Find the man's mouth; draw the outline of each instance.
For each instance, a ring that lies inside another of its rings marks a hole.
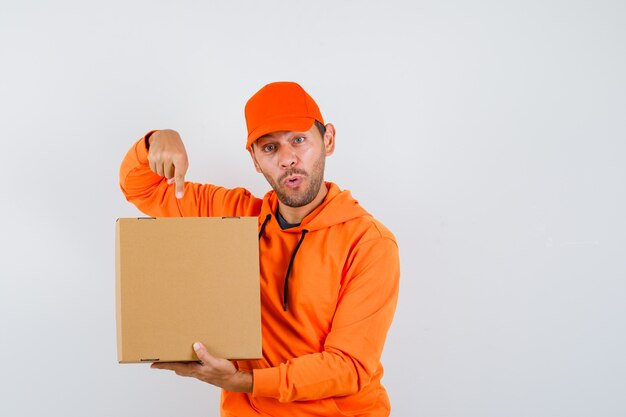
[[[289,188],[294,188],[299,186],[302,182],[304,178],[303,176],[298,175],[294,175],[286,178],[283,182],[284,185]]]

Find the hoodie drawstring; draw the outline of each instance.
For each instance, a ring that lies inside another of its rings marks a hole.
[[[271,218],[272,216],[271,214],[267,214],[267,215],[260,229],[259,236],[258,234],[258,239],[260,240],[263,234],[267,224]]]
[[[286,273],[284,281],[283,300],[283,310],[287,312],[288,300],[288,281],[291,271],[295,257],[304,239],[305,235],[309,232],[307,229],[303,229],[301,236],[291,256],[289,264]],[[270,220],[272,216],[271,214],[267,214],[267,215],[261,226],[258,237],[260,240],[265,230],[267,224]]]
[[[288,281],[291,271],[294,260],[297,253],[303,241],[305,236],[309,231],[303,228],[301,237],[292,254],[288,267],[284,281],[283,302],[283,310],[287,312],[288,300]]]

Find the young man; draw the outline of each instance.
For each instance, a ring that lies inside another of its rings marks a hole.
[[[399,289],[399,264],[397,244],[393,235],[359,205],[349,192],[324,179],[325,158],[333,153],[335,145],[335,127],[325,123],[316,103],[297,83],[277,82],[265,86],[247,102],[245,112],[248,134],[246,147],[258,172],[263,174],[273,189],[260,200],[243,188],[227,189],[214,185],[183,182],[189,164],[181,137],[173,130],[152,131],[135,143],[123,160],[120,171],[120,184],[126,198],[149,216],[259,216],[263,359],[233,362],[211,356],[201,343],[193,344],[200,363],[155,363],[151,367],[172,370],[183,376],[190,376],[222,388],[221,416],[387,416],[391,413],[388,397],[380,381],[384,371],[379,360],[394,313]]]

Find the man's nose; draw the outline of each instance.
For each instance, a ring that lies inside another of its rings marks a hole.
[[[283,147],[285,146],[279,148],[279,163],[282,168],[291,168],[296,164],[297,160],[295,153],[290,147]]]

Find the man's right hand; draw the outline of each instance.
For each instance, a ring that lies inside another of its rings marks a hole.
[[[149,146],[148,159],[151,170],[157,174],[167,178],[169,184],[176,183],[176,197],[179,199],[183,197],[184,191],[184,180],[188,167],[188,159],[186,151],[180,135],[175,130],[158,130],[149,137]]]

